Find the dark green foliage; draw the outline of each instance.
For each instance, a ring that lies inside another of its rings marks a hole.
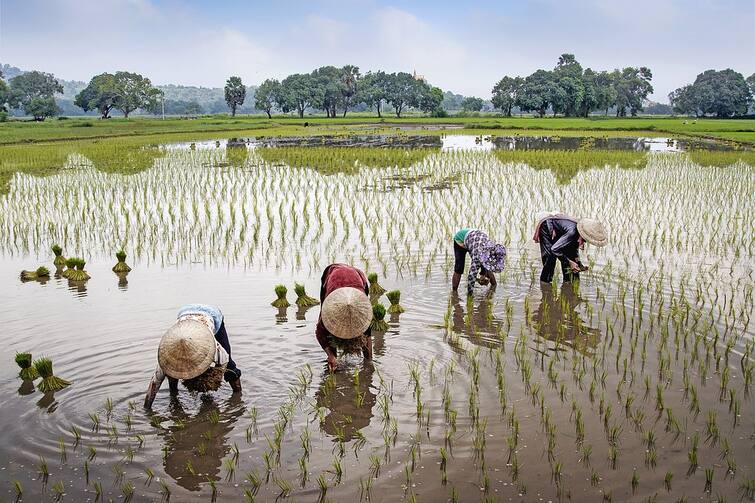
[[[30,71],[19,75],[10,80],[7,102],[14,108],[21,107],[27,115],[31,115],[36,120],[40,121],[48,117],[57,115],[58,109],[54,99],[54,94],[63,92],[63,88],[52,74],[36,71]]]
[[[231,111],[231,115],[235,116],[237,108],[243,104],[246,96],[246,89],[243,84],[240,77],[232,76],[227,81],[224,90],[224,94],[226,102]]]
[[[674,109],[677,113],[694,115],[698,117],[710,114],[720,118],[746,114],[749,106],[752,101],[752,91],[742,74],[731,69],[727,69],[722,71],[708,70],[698,75],[694,83],[677,89],[669,94],[669,99]]]

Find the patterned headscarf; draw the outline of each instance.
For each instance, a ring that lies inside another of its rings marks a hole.
[[[499,273],[504,269],[506,255],[507,253],[505,247],[500,244],[491,243],[480,252],[480,261],[483,267],[490,272]]]

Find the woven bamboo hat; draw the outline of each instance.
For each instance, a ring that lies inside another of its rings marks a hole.
[[[165,374],[176,379],[191,379],[198,376],[208,369],[214,360],[216,348],[214,336],[206,325],[196,320],[185,319],[178,321],[166,331],[160,341],[158,349],[158,363]]]
[[[326,329],[333,335],[341,339],[353,339],[361,336],[368,329],[373,316],[371,303],[364,291],[351,287],[343,287],[335,290],[326,297],[321,307],[321,317]]]
[[[597,220],[587,218],[583,218],[577,221],[577,230],[582,238],[589,243],[599,247],[605,246],[607,243],[607,233],[602,223]]]

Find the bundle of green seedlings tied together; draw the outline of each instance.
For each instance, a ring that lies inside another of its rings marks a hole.
[[[362,335],[351,339],[342,339],[329,334],[326,337],[330,346],[335,348],[345,354],[361,354],[362,350],[366,344],[366,336]]]
[[[392,314],[399,314],[404,312],[405,310],[400,304],[400,290],[394,290],[386,293],[386,297],[387,296],[391,304],[388,309],[388,312]]]
[[[53,375],[53,370],[52,361],[46,357],[42,357],[34,361],[34,366],[38,375],[43,379],[38,386],[39,391],[46,392],[58,391],[68,386],[72,383],[71,382]]]
[[[83,258],[74,257],[66,259],[67,270],[63,271],[62,276],[73,281],[85,281],[91,278],[84,269],[86,263]]]
[[[368,274],[369,290],[370,296],[375,297],[379,297],[383,295],[387,290],[381,286],[378,282],[378,278],[377,273],[372,272]]]
[[[297,296],[296,305],[300,307],[308,307],[318,305],[319,301],[316,299],[307,295],[303,284],[295,283],[294,290]]]
[[[23,353],[16,353],[15,360],[21,369],[19,373],[19,377],[24,380],[33,380],[38,379],[39,375],[36,369],[32,363],[32,354],[25,352]]]
[[[126,273],[131,271],[131,267],[127,265],[125,261],[126,257],[125,251],[121,249],[115,254],[117,259],[117,263],[115,265],[112,269],[113,272],[118,273]]]
[[[287,293],[287,287],[284,285],[277,285],[275,288],[275,293],[277,297],[271,304],[274,307],[281,308],[285,308],[290,306],[290,304],[286,297]]]
[[[24,281],[28,281],[40,279],[45,278],[49,278],[50,274],[49,270],[43,266],[39,266],[36,270],[32,271],[22,270],[20,274],[20,279]]]
[[[204,372],[195,378],[182,380],[183,385],[190,391],[195,392],[204,392],[215,391],[221,387],[226,368],[226,364],[219,366],[213,366],[209,368]]]
[[[59,269],[64,267],[66,262],[65,258],[62,254],[63,250],[62,247],[57,244],[52,245],[52,250],[55,256],[53,264]]]
[[[386,309],[382,303],[376,303],[373,307],[373,319],[370,325],[371,331],[376,332],[384,332],[388,330],[388,324],[384,320]]]

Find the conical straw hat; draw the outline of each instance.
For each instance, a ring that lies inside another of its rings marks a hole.
[[[582,218],[577,223],[577,230],[582,238],[589,243],[599,247],[605,246],[607,243],[607,233],[602,223],[596,220],[588,218]]]
[[[158,362],[165,375],[177,379],[191,379],[198,376],[208,369],[214,360],[216,348],[214,336],[206,325],[196,320],[186,319],[177,322],[164,334],[160,341],[158,351]]]
[[[372,318],[372,306],[364,291],[351,287],[343,287],[335,290],[328,295],[322,304],[321,313],[322,320],[325,327],[332,335],[341,339],[352,339],[363,335],[370,325]]]

